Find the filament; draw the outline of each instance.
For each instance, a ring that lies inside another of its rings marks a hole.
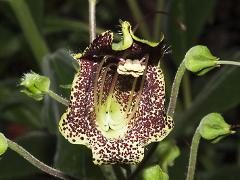
[[[104,63],[109,57],[110,56],[104,56],[104,57],[100,63],[96,73],[96,75],[94,83],[94,102],[95,112],[97,112],[97,97],[98,99],[97,94],[97,86],[98,80],[102,67]]]
[[[130,121],[136,112],[139,106],[139,104],[140,102],[143,89],[146,77],[147,68],[148,62],[149,57],[146,57],[145,67],[146,65],[146,67],[142,76],[142,78],[139,91],[135,104],[131,113],[128,118],[128,121]]]
[[[125,113],[125,116],[126,118],[128,114],[132,104],[133,96],[136,85],[138,78],[136,78],[138,77],[134,78],[134,81],[132,86],[131,93],[129,97],[129,99]]]
[[[98,106],[101,106],[103,93],[104,83],[106,79],[106,76],[108,71],[111,66],[116,65],[112,63],[110,63],[110,64],[106,66],[106,69],[103,74],[102,78],[102,82],[100,86],[99,97],[98,102]]]

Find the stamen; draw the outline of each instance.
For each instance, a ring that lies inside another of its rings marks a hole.
[[[131,93],[129,97],[129,99],[125,113],[124,117],[128,117],[127,116],[130,110],[132,104],[133,96],[136,85],[138,78],[136,78],[138,77],[134,78],[134,81],[132,86]]]
[[[112,95],[117,81],[118,76],[118,72],[116,70],[111,84],[111,85],[109,93],[109,95]]]
[[[102,79],[100,87],[99,96],[98,103],[98,107],[100,107],[102,103],[103,90],[104,86],[104,81],[105,83],[107,73],[111,66],[115,65],[116,64],[110,63],[111,64],[107,65],[102,77]]]
[[[97,88],[98,80],[100,73],[102,69],[102,67],[105,62],[109,57],[110,56],[104,56],[104,57],[100,63],[96,73],[96,75],[94,83],[94,102],[95,112],[97,112],[97,97],[98,99],[97,94]]]
[[[146,56],[145,67],[146,65],[146,67],[142,76],[141,84],[140,87],[137,99],[136,100],[134,107],[130,115],[129,116],[127,121],[129,122],[132,118],[136,112],[139,106],[139,104],[140,102],[143,89],[146,77],[147,68],[149,57],[150,56]]]

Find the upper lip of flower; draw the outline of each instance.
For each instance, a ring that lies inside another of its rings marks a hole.
[[[117,43],[113,42],[113,33],[109,30],[105,32],[100,35],[84,50],[82,54],[77,54],[77,59],[85,59],[83,58],[95,59],[96,62],[104,56],[108,55],[109,56],[118,57],[117,60],[120,60],[121,58],[128,59],[126,58],[133,59],[140,59],[147,54],[150,56],[150,64],[157,64],[160,58],[170,49],[165,44],[164,39],[164,35],[162,34],[159,42],[153,42],[142,39],[134,35],[132,28],[129,22],[120,20],[122,32],[122,36],[121,40]]]
[[[161,43],[152,43],[138,38],[132,33],[130,24],[125,21],[121,22],[123,34],[123,40],[113,46],[113,33],[108,31],[98,36],[82,54],[77,56],[81,71],[74,77],[71,99],[67,112],[63,115],[59,124],[59,128],[64,137],[72,143],[85,145],[92,149],[95,164],[121,162],[136,163],[142,160],[145,146],[151,142],[162,140],[170,131],[173,127],[173,123],[171,118],[165,115],[164,104],[165,97],[164,81],[162,72],[157,66],[153,58],[155,48],[163,47]],[[135,66],[132,61],[136,62]],[[163,56],[161,51],[160,56]]]

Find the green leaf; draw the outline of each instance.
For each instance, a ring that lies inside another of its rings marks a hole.
[[[47,164],[51,166],[54,148],[56,148],[54,146],[53,139],[48,135],[44,133],[40,132],[32,132],[23,137],[22,137],[17,140],[17,143],[24,147],[27,150],[37,158]],[[5,155],[1,157],[0,162],[0,179],[11,179],[23,177],[35,174],[36,173],[42,173],[39,170],[28,162],[22,157],[21,157],[16,153],[14,151],[8,150],[5,154]]]
[[[180,29],[178,25],[172,21],[168,21],[168,38],[170,39],[170,43],[172,47],[174,59],[177,65],[178,64],[182,61],[182,60],[187,50],[188,49],[196,43],[198,37],[202,31],[203,28],[210,16],[215,4],[216,0],[202,0],[201,2],[196,0],[192,0],[176,1],[176,0],[171,3],[170,10],[170,14],[175,17],[180,21],[181,21],[186,25],[187,29],[184,33],[184,31]]]
[[[90,149],[86,148],[85,146],[79,145],[75,145],[70,143],[60,135],[59,134],[58,139],[57,152],[55,162],[55,167],[71,175],[81,178],[91,180],[100,179],[104,179],[104,177],[99,166],[94,165],[92,161],[92,157]]]

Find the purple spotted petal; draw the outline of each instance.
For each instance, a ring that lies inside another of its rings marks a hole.
[[[93,62],[82,58],[80,61],[81,72],[76,75],[74,79],[70,104],[67,111],[62,117],[59,126],[60,131],[66,139],[75,144],[81,144],[85,145],[91,149],[93,154],[93,160],[95,164],[134,163],[132,164],[138,163],[143,159],[144,153],[144,146],[152,142],[162,140],[170,131],[173,127],[173,123],[172,119],[166,117],[164,107],[165,92],[163,75],[160,69],[154,66],[149,65],[147,68],[146,79],[142,91],[139,96],[141,81],[142,77],[138,79],[138,83],[136,84],[136,88],[133,92],[133,96],[128,115],[133,114],[126,125],[127,129],[121,137],[113,138],[106,137],[101,130],[96,124],[96,118],[94,98],[94,84],[96,77],[97,69],[99,68],[99,64]],[[115,86],[114,87],[113,95],[122,108],[121,111],[126,111],[129,102],[133,81],[133,77],[129,76],[119,75]],[[114,77],[116,71],[115,67],[107,68],[104,65],[97,80],[97,90],[98,98],[102,87],[103,91],[102,103],[107,99]],[[138,105],[136,111],[134,111],[135,105]],[[105,79],[104,77],[104,73],[106,73]],[[140,101],[137,103],[139,97]]]

